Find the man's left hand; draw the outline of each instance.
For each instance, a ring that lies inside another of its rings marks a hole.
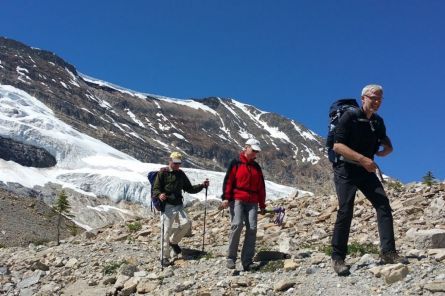
[[[208,188],[209,186],[209,180],[207,179],[203,182],[202,186],[203,184],[203,188]]]
[[[266,211],[265,208],[261,208],[260,210],[260,214],[263,215],[265,215]]]

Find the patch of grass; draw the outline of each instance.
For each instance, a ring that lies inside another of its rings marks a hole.
[[[214,255],[213,253],[209,251],[210,252],[207,252],[204,256],[205,259],[208,260],[216,257]]]
[[[117,269],[123,264],[126,262],[124,261],[114,261],[107,263],[103,268],[103,274],[106,275],[110,275],[116,273]]]
[[[378,247],[372,244],[363,244],[355,243],[356,242],[352,243],[348,246],[348,254],[353,255],[359,256],[363,256],[365,254],[379,254],[379,250]]]
[[[134,237],[130,236],[127,238],[127,243],[130,244],[134,244],[136,240]]]
[[[68,224],[67,227],[68,230],[72,236],[75,236],[79,234],[79,228],[75,225],[71,224]]]
[[[379,250],[378,247],[372,244],[362,244],[355,242],[352,243],[348,245],[348,250],[347,254],[353,256],[362,256],[366,254],[379,254]],[[318,247],[318,250],[324,253],[329,256],[331,256],[333,251],[332,246],[330,245],[322,245]]]
[[[127,224],[127,226],[130,232],[136,232],[142,229],[142,225],[139,221],[135,221],[137,222]]]
[[[332,246],[330,245],[320,245],[322,246],[318,246],[317,249],[322,252],[329,256],[331,256],[333,252]]]
[[[313,250],[315,249],[319,249],[319,246],[317,245],[312,244],[308,243],[301,243],[303,244],[299,244],[299,248],[300,250],[305,249],[309,249]]]
[[[37,239],[37,240],[30,242],[32,243],[36,246],[48,244],[47,243],[50,241],[46,239]]]
[[[262,266],[259,270],[261,272],[274,272],[280,269],[283,269],[284,265],[284,261],[282,260],[277,260],[273,261],[268,261],[266,265]]]

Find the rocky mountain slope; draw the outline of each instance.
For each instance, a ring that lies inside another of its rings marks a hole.
[[[23,246],[27,246],[31,243],[39,244],[57,240],[57,216],[48,205],[39,199],[20,196],[0,188],[0,247]],[[63,217],[60,226],[60,237],[64,238],[81,232],[83,229],[79,228],[69,219]]]
[[[149,171],[159,170],[164,164],[155,164],[143,163],[124,153],[108,145],[74,129],[56,117],[52,110],[27,93],[11,86],[0,85],[0,132],[25,141],[27,144],[5,137],[0,150],[5,152],[8,160],[0,159],[0,186],[23,195],[37,196],[50,205],[63,187],[69,194],[69,198],[76,223],[87,229],[101,227],[107,223],[124,219],[135,211],[144,210],[144,206],[149,206],[150,186],[146,176]],[[220,198],[224,173],[197,169],[183,168],[193,184],[200,183],[207,178],[211,183],[208,192],[208,198]],[[272,199],[290,195],[291,193],[304,194],[300,190],[266,181],[267,198]],[[195,198],[204,199],[204,192],[192,196],[184,194],[185,202]],[[51,166],[47,155],[51,156],[56,163]],[[31,164],[26,162],[32,160]],[[133,205],[124,204],[127,202]]]
[[[48,245],[7,248],[0,249],[0,291],[7,295],[115,295],[445,295],[445,182],[428,187],[420,184],[412,184],[404,187],[397,183],[388,183],[386,187],[394,212],[396,242],[401,254],[409,257],[410,265],[379,265],[378,254],[378,238],[375,214],[369,202],[359,194],[356,199],[355,214],[351,229],[350,248],[354,251],[346,258],[351,267],[351,276],[339,278],[332,270],[328,254],[330,237],[336,214],[336,199],[332,194],[275,200],[269,207],[283,206],[286,210],[285,225],[279,226],[273,223],[273,217],[269,214],[259,219],[256,260],[262,262],[261,270],[253,272],[233,271],[225,268],[225,256],[229,226],[228,214],[217,209],[218,202],[209,202],[207,214],[204,252],[202,252],[203,216],[203,204],[198,202],[188,208],[189,214],[193,221],[192,235],[182,240],[183,255],[176,259],[173,266],[161,270],[159,263],[159,217],[155,215],[148,219],[136,219],[94,230],[66,240],[61,246]]]
[[[0,37],[0,84],[9,85],[24,91],[39,100],[52,110],[59,119],[78,130],[144,162],[164,163],[169,151],[180,150],[187,156],[185,166],[189,167],[223,171],[229,162],[238,152],[247,137],[257,137],[263,144],[263,151],[258,161],[262,164],[267,179],[283,184],[315,192],[328,192],[333,188],[330,179],[330,166],[325,154],[323,139],[299,123],[276,114],[262,111],[253,106],[247,105],[232,99],[215,97],[190,100],[178,100],[150,94],[142,94],[79,74],[75,67],[51,52],[30,47],[14,40]],[[4,132],[0,136],[28,145],[32,145],[29,135]]]

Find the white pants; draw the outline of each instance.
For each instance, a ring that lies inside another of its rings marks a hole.
[[[162,223],[164,223],[164,252],[163,257],[169,259],[171,249],[169,244],[178,244],[182,238],[186,235],[190,228],[191,223],[185,211],[183,205],[172,205],[166,204],[164,213],[161,216],[161,230],[162,228]],[[173,228],[173,223],[178,222],[178,227]]]

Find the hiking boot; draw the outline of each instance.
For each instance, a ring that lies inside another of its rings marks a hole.
[[[181,253],[182,251],[178,244],[173,244],[171,243],[169,244],[170,246],[173,250],[176,255],[182,254]]]
[[[260,268],[260,264],[259,263],[255,263],[253,262],[247,265],[243,265],[243,270],[246,271],[255,271],[259,269]]]
[[[390,251],[382,253],[381,253],[380,257],[381,259],[381,263],[384,264],[394,264],[398,263],[405,264],[405,265],[410,263],[409,262],[407,258],[402,256],[398,255],[397,251]]]
[[[231,259],[227,259],[226,263],[226,267],[229,269],[235,269],[236,267],[235,261]]]
[[[335,272],[340,276],[346,276],[350,274],[349,269],[349,267],[345,264],[344,260],[339,259],[335,260],[333,258],[332,263],[332,265]]]
[[[167,267],[171,265],[171,262],[168,260],[170,259],[164,258],[161,260],[161,264],[163,267]]]

